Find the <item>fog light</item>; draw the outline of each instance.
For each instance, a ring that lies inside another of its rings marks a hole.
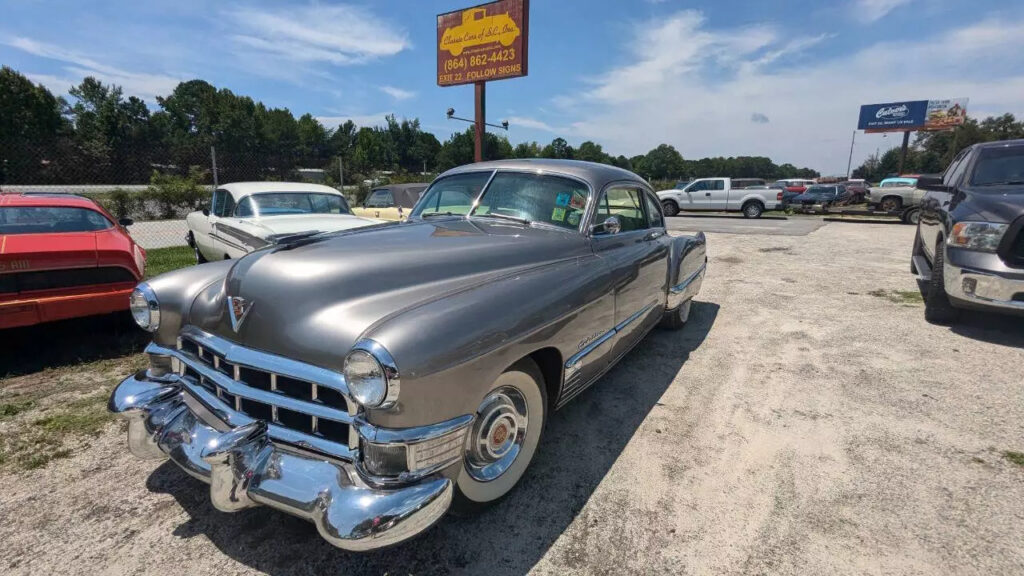
[[[380,476],[396,476],[408,470],[407,466],[406,447],[401,445],[375,444],[363,441],[361,445],[364,468],[372,474]]]
[[[962,284],[962,288],[964,293],[970,295],[974,295],[977,285],[977,280],[973,278],[964,278]]]

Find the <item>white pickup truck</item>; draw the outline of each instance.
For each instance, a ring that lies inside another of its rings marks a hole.
[[[734,180],[730,178],[701,178],[693,181],[681,189],[670,189],[657,192],[666,216],[673,216],[682,211],[740,211],[748,218],[758,218],[765,210],[773,210],[778,207],[780,190],[773,188],[741,188],[733,184]]]

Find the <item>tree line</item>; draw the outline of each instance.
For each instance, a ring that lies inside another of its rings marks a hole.
[[[980,121],[974,118],[968,117],[964,124],[952,130],[939,132],[918,132],[912,145],[908,149],[903,169],[903,174],[934,174],[943,172],[958,152],[971,145],[982,142],[1007,140],[1024,138],[1024,121],[1018,121],[1013,114],[1007,113],[999,116],[990,116]],[[877,182],[887,177],[898,175],[900,148],[895,147],[881,154],[871,155],[863,164],[853,171],[853,177]]]
[[[339,160],[344,165],[345,184],[356,184],[381,172],[390,172],[393,179],[416,179],[473,161],[473,128],[456,133],[444,142],[422,128],[418,119],[407,120],[388,115],[383,126],[361,127],[350,121],[328,128],[307,112],[297,118],[286,108],[275,108],[201,80],[182,81],[170,94],[156,98],[158,109],[152,111],[139,97],[125,95],[120,87],[88,77],[68,91],[69,99],[56,95],[7,66],[0,69],[0,183],[43,184],[132,184],[150,182],[159,173],[209,180],[210,148],[216,148],[219,181],[294,178],[296,168],[324,168],[329,183],[336,184]],[[687,160],[672,146],[664,143],[644,154],[630,157],[607,154],[600,144],[588,140],[575,148],[559,136],[546,145],[527,141],[514,146],[504,137],[487,132],[484,144],[484,158],[563,158],[605,163],[629,169],[653,181],[716,176],[777,178],[818,176],[816,171],[787,164],[778,165],[765,157],[736,157]]]

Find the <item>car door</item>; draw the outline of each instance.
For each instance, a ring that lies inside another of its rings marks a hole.
[[[235,207],[235,200],[231,192],[225,189],[219,189],[215,194],[213,208],[210,216],[212,232],[214,253],[209,260],[216,260],[241,257],[247,252],[246,248],[240,244],[237,238],[236,228],[231,222]]]
[[[218,196],[218,190],[214,190],[212,194],[209,206],[200,211],[190,213],[186,218],[186,222],[192,237],[195,247],[208,261],[214,255],[214,242],[211,218],[213,215],[213,207]]]
[[[731,191],[726,179],[715,179],[709,181],[710,185],[710,189],[706,197],[708,200],[708,210],[714,210],[739,209],[739,197],[742,193],[742,191],[731,192]],[[730,204],[730,194],[733,194],[732,203],[737,204],[734,206]]]
[[[709,209],[711,190],[715,184],[710,180],[698,180],[686,187],[681,195],[681,203],[680,208],[683,210],[692,210],[697,211]]]
[[[630,349],[650,327],[660,319],[664,306],[668,266],[669,242],[657,203],[654,199],[645,197],[650,192],[635,183],[612,184],[603,191],[595,210],[594,223],[601,224],[612,217],[617,218],[621,228],[618,233],[597,229],[593,236],[593,249],[611,270],[615,304],[615,331],[609,356],[613,360]]]
[[[952,197],[952,191],[928,191],[922,199],[920,210],[919,229],[923,249],[930,260],[934,263],[935,248],[942,234],[943,213],[947,210]],[[970,149],[965,149],[956,156],[944,173],[943,178],[943,185],[952,186],[960,179],[968,163],[967,156]]]

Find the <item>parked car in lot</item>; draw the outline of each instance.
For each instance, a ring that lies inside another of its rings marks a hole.
[[[125,228],[132,220],[116,221],[107,211],[88,198],[63,194],[0,194],[0,328],[11,328],[76,317],[104,314],[128,310],[130,293],[144,275],[146,253],[134,241]]]
[[[837,183],[844,186],[850,194],[849,204],[860,204],[866,202],[870,188],[867,182],[861,179],[862,180],[850,180]]]
[[[295,234],[337,231],[379,223],[379,221],[354,216],[345,198],[338,190],[324,185],[289,182],[239,182],[219,186],[213,193],[210,207],[187,215],[186,222],[189,230],[185,240],[194,250],[198,264],[215,260],[238,258],[251,251],[273,244],[277,238]]]
[[[925,316],[929,321],[945,323],[955,321],[961,309],[981,309],[1007,313],[1024,314],[1024,139],[976,144],[960,152],[941,177],[922,176],[917,183],[925,192],[912,253],[911,269],[924,284]]]
[[[776,181],[776,184],[782,185],[786,191],[799,194],[803,193],[807,187],[815,184],[815,180],[801,179],[784,179]]]
[[[362,206],[354,208],[353,213],[358,216],[382,220],[405,220],[429,184],[423,183],[411,183],[407,184],[396,184],[375,188],[371,190]]]
[[[851,195],[844,185],[838,184],[832,184],[826,185],[816,184],[806,188],[805,192],[788,200],[788,204],[799,207],[807,207],[818,205],[826,207],[830,206],[843,205],[849,202]]]
[[[907,207],[919,205],[924,193],[917,188],[917,177],[895,177],[882,180],[878,187],[869,188],[867,199],[869,206],[876,206],[883,211],[892,212],[900,210]]]
[[[693,181],[682,190],[672,189],[659,191],[657,195],[666,216],[673,216],[682,211],[740,211],[748,218],[759,218],[764,211],[776,209],[779,203],[776,191],[767,189],[735,189],[732,178],[701,178]]]
[[[516,485],[534,456],[551,413],[590,386],[659,323],[675,329],[684,326],[706,269],[705,235],[668,236],[654,190],[638,175],[612,166],[575,161],[515,160],[474,164],[448,171],[431,184],[408,221],[291,240],[232,262],[213,263],[168,273],[139,285],[132,299],[137,323],[153,333],[149,369],[127,378],[112,392],[109,407],[128,419],[128,448],[139,456],[168,457],[194,476],[209,483],[212,502],[219,510],[232,511],[263,504],[314,522],[323,538],[346,550],[370,550],[405,540],[428,528],[451,507],[466,512],[498,501]]]

